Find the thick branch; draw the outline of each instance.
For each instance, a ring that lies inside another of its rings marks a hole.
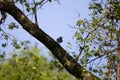
[[[77,78],[79,79],[83,79],[83,68],[77,63],[75,59],[72,59],[74,58],[70,56],[60,45],[47,34],[38,27],[38,25],[35,25],[37,24],[31,22],[24,14],[21,10],[17,8],[14,4],[10,3],[11,0],[2,0],[4,1],[0,1],[0,11],[4,11],[8,13],[12,16],[13,16],[16,21],[20,23],[24,30],[25,30],[33,36],[38,40],[44,44],[53,54],[61,63],[65,68],[66,70]],[[91,73],[89,74],[92,75],[94,77],[99,80],[99,78],[98,78],[94,75]]]

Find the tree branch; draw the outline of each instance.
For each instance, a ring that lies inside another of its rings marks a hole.
[[[58,43],[47,34],[38,27],[39,26],[29,20],[25,14],[12,3],[14,2],[10,2],[13,0],[0,0],[0,11],[4,11],[8,13],[12,16],[14,17],[14,18],[23,28],[25,30],[33,36],[38,40],[44,44],[53,54],[61,63],[68,72],[77,78],[83,80],[84,75],[82,75],[83,73],[83,68],[77,63],[75,59],[66,52]],[[89,72],[91,76],[99,80],[100,80],[100,79],[91,73]]]

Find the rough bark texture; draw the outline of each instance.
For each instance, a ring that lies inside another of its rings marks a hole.
[[[120,80],[120,36],[118,34],[117,38],[118,36],[118,47],[117,60],[117,80]]]
[[[38,25],[35,25],[37,24],[31,22],[20,9],[17,8],[12,1],[13,0],[0,0],[0,11],[4,11],[8,13],[9,14],[14,17],[14,18],[23,28],[25,30],[38,40],[44,44],[53,54],[61,63],[68,72],[77,78],[81,80],[83,80],[83,76],[85,76],[81,74],[83,74],[83,68],[78,64],[76,60],[67,53],[60,45],[47,34],[38,27]],[[89,75],[90,75],[95,78],[97,79],[95,80],[100,80],[100,79],[91,73],[86,70]]]

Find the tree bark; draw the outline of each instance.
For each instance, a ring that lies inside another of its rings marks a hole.
[[[30,21],[27,17],[20,9],[15,6],[13,0],[0,0],[0,11],[4,11],[11,15],[20,25],[21,23],[21,25],[23,28],[25,30],[38,40],[44,44],[53,54],[60,62],[68,72],[77,78],[81,80],[83,80],[84,74],[83,76],[84,71],[82,70],[85,68],[80,67],[82,66],[78,64],[76,60],[65,51],[59,44],[46,33],[40,29],[38,25]],[[97,79],[95,80],[101,80],[93,74],[89,72],[86,69],[87,73],[90,73],[90,77],[91,76],[95,78]]]
[[[118,43],[118,47],[117,60],[117,80],[120,80],[120,36],[118,34],[117,39]],[[120,31],[119,30],[119,32],[120,32]]]

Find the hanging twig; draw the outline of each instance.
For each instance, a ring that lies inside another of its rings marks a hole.
[[[36,11],[37,5],[35,1],[35,0],[33,0],[34,4],[33,10],[35,22],[38,26],[37,14],[37,9]]]

